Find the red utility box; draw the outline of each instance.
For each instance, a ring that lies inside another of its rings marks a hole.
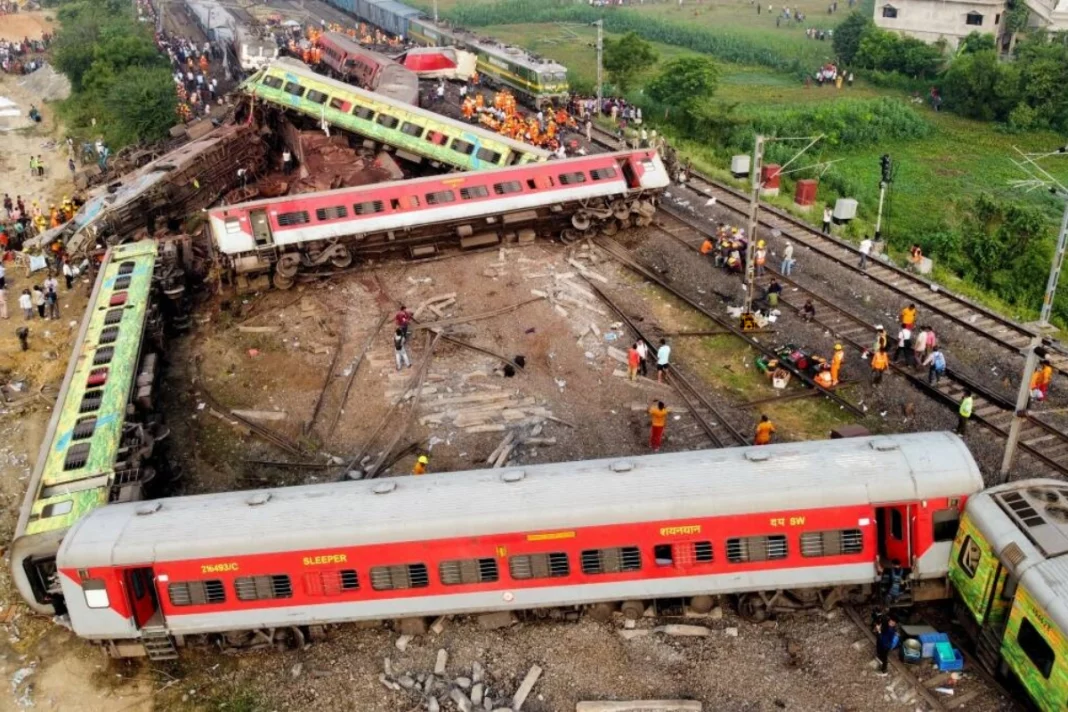
[[[767,164],[762,167],[762,172],[761,179],[764,190],[773,190],[777,191],[780,187],[780,178],[781,166],[774,164]]]
[[[814,179],[803,179],[796,182],[795,195],[795,204],[801,207],[810,207],[815,203],[818,187],[818,181]]]

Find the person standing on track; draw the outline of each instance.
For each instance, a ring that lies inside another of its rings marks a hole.
[[[638,342],[635,342],[630,348],[627,353],[628,363],[628,379],[632,382],[637,381],[637,375],[641,359],[638,352]]]
[[[944,374],[946,370],[946,359],[940,348],[936,346],[923,362],[924,365],[929,367],[928,376],[928,382],[932,385],[937,385]]]
[[[406,342],[408,338],[409,325],[413,318],[413,314],[406,306],[402,305],[394,317],[397,329],[402,335]]]
[[[873,243],[869,236],[865,235],[859,245],[860,259],[858,266],[861,270],[865,270],[872,249]]]
[[[886,352],[885,344],[873,352],[871,360],[871,382],[873,386],[879,385],[883,377],[889,366],[889,358]]]
[[[830,235],[833,215],[831,208],[826,206],[823,212],[823,219],[822,230],[823,234]]]
[[[658,452],[661,446],[664,429],[665,429],[667,416],[670,411],[666,407],[664,401],[658,401],[649,407],[648,412],[650,419],[650,447],[653,452]]]
[[[844,351],[842,346],[839,342],[834,345],[834,352],[831,363],[830,371],[832,386],[837,386],[839,382],[839,378],[842,365],[844,361]]]
[[[916,322],[917,310],[914,303],[910,303],[900,311],[900,322],[903,327],[907,327],[910,331],[913,330]]]
[[[897,628],[897,622],[893,615],[887,613],[876,627],[876,655],[880,665],[879,676],[886,676],[888,672],[888,662],[889,654],[896,648],[900,638]]]
[[[671,347],[667,344],[665,339],[661,339],[659,347],[657,351],[657,382],[662,384],[664,375],[670,369],[670,359]]]
[[[770,444],[772,436],[777,430],[766,414],[762,414],[759,422],[755,430],[753,445],[765,445]]]
[[[971,417],[974,405],[974,401],[972,393],[969,389],[965,389],[963,395],[958,412],[958,423],[955,432],[960,436],[964,436],[967,429],[967,425]]]
[[[282,166],[284,174],[289,175],[292,171],[293,167],[292,154],[288,147],[286,147],[283,152],[282,159]]]
[[[636,349],[639,356],[639,375],[643,377],[647,377],[647,363],[649,355],[649,346],[643,339],[639,339],[636,344]]]
[[[783,252],[783,255],[780,270],[783,276],[790,276],[795,262],[793,258],[793,243],[787,242]]]
[[[903,355],[904,359],[906,365],[914,367],[916,366],[913,356],[914,356],[912,341],[912,330],[903,324],[898,334],[897,345],[893,357],[893,362],[896,364]]]
[[[401,328],[396,328],[394,337],[395,359],[397,371],[401,371],[403,367],[411,368],[412,366],[409,354],[408,353],[406,343],[406,337]]]

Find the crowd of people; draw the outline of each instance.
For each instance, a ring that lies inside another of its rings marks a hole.
[[[469,94],[466,83],[460,89],[462,99],[461,112],[467,121],[476,121],[483,126],[502,135],[559,153],[564,153],[563,131],[577,129],[577,121],[563,108],[554,109],[550,107],[526,113],[520,110],[513,94],[506,89],[495,93],[491,104],[487,104],[484,93],[477,90],[473,96]]]
[[[53,38],[53,34],[45,32],[40,38],[34,39],[25,36],[22,40],[0,40],[0,68],[5,73],[21,75],[32,73],[45,64],[42,55],[50,46]]]

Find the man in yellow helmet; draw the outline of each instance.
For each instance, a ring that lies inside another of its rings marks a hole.
[[[420,455],[412,471],[412,475],[421,475],[426,474],[428,470],[429,460],[427,455]]]

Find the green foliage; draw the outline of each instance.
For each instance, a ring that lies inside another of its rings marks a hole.
[[[684,24],[670,20],[615,7],[608,11],[582,3],[575,4],[569,0],[549,0],[541,2],[526,0],[502,0],[493,3],[459,4],[442,15],[456,25],[475,27],[503,24],[525,24],[567,22],[588,24],[602,19],[606,31],[622,34],[633,32],[645,40],[664,43],[711,55],[721,60],[740,64],[764,66],[796,74],[804,72],[806,68],[802,62],[768,46],[761,46],[740,34],[712,29],[692,24]]]
[[[913,78],[923,78],[935,75],[943,63],[942,51],[938,45],[932,45],[910,37],[903,37],[895,33],[883,30],[872,25],[861,34],[856,53],[854,58],[858,66],[869,69],[898,72]]]
[[[633,32],[629,32],[616,40],[604,39],[603,65],[609,79],[619,92],[624,93],[630,90],[636,77],[642,73],[651,69],[658,60],[658,55],[651,45]]]
[[[973,53],[965,54],[954,61],[942,80],[942,94],[947,108],[968,117],[984,120],[1005,120],[1010,112],[1018,103],[1019,68],[1015,65],[1000,63],[994,50],[983,50]]]
[[[834,29],[833,40],[834,51],[840,62],[848,66],[852,64],[858,51],[862,36],[875,26],[870,13],[865,14],[856,9],[842,22]]]
[[[649,95],[656,101],[671,106],[680,106],[690,102],[710,97],[714,93],[719,81],[719,70],[710,58],[698,56],[688,56],[675,59],[665,65],[647,88]]]
[[[982,51],[996,50],[996,41],[994,35],[989,33],[980,33],[974,30],[962,40],[958,49],[958,54],[970,54]]]
[[[772,136],[802,136],[820,133],[825,135],[820,147],[829,149],[877,145],[892,141],[924,138],[931,133],[931,125],[913,109],[901,100],[883,97],[872,100],[845,100],[814,104],[791,110],[764,108],[746,112],[747,126],[732,134],[731,145],[739,149],[752,146],[753,137],[757,134]],[[790,151],[792,147],[773,144],[775,150]],[[842,194],[855,194],[844,190]]]
[[[1011,0],[1009,3],[1009,9],[1005,16],[1004,25],[1006,32],[1014,33],[1022,31],[1028,24],[1030,12],[1024,0]]]
[[[61,23],[54,45],[54,59],[57,67],[70,77],[73,92],[61,108],[69,126],[77,133],[102,135],[113,150],[137,141],[159,139],[175,121],[176,98],[174,85],[166,60],[156,48],[150,29],[135,20],[129,3],[122,0],[81,0],[62,6],[58,13]]]
[[[1020,99],[1035,110],[1035,123],[1068,134],[1068,46],[1062,43],[1048,42],[1038,38],[1031,38],[1017,46],[1017,57],[1013,65],[1019,68],[1019,85]]]

